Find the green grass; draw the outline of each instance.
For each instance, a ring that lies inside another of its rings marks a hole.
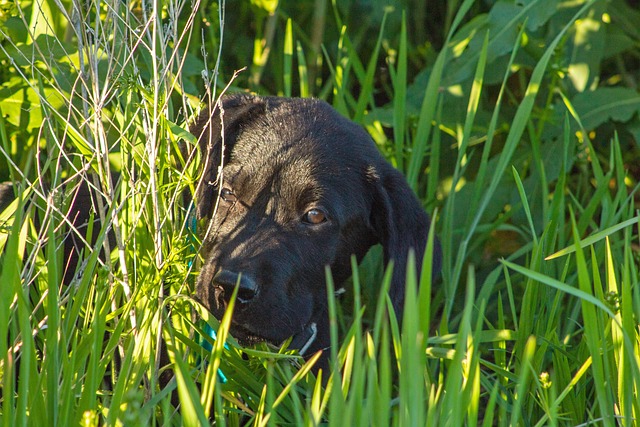
[[[431,12],[445,15],[428,33],[441,47],[417,39],[418,15],[435,25],[416,0],[401,8],[359,11],[356,3],[295,2],[228,2],[225,14],[213,3],[158,2],[156,8],[92,1],[80,3],[45,1],[0,5],[0,179],[13,181],[18,199],[0,213],[0,337],[0,418],[2,425],[203,425],[212,420],[223,425],[586,425],[635,425],[640,417],[640,302],[638,181],[640,109],[638,57],[640,15],[620,0],[485,5],[471,1],[438,3]],[[231,312],[218,321],[191,297],[198,269],[197,240],[181,195],[197,186],[198,168],[183,169],[179,143],[195,143],[188,130],[194,116],[225,89],[233,91],[245,88],[266,94],[322,97],[368,130],[384,155],[404,174],[433,217],[444,252],[442,277],[432,283],[428,255],[418,278],[414,262],[408,265],[406,306],[399,323],[387,294],[393,266],[382,266],[380,248],[374,248],[359,267],[354,264],[351,290],[337,302],[327,271],[332,333],[331,372],[310,373],[315,357],[305,362],[292,351],[267,345],[242,349],[228,333]],[[72,188],[84,179],[104,193],[106,202],[96,213],[118,235],[113,248],[102,229],[96,244],[87,244],[74,282],[63,287],[62,240],[70,230],[65,218]],[[165,341],[172,366],[159,367],[159,342]],[[169,368],[176,378],[161,389],[160,376]],[[106,179],[112,171],[122,172],[117,183]],[[217,331],[217,340],[208,339],[207,327]],[[99,258],[101,248],[111,256]]]

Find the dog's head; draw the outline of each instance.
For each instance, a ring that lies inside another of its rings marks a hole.
[[[231,331],[234,336],[245,343],[267,341],[278,344],[293,335],[292,348],[316,350],[329,344],[325,266],[329,266],[336,284],[346,280],[351,275],[350,258],[354,254],[359,261],[373,244],[382,243],[386,261],[394,260],[395,266],[390,294],[396,310],[402,308],[407,254],[412,248],[420,260],[425,249],[430,220],[402,176],[383,159],[369,135],[360,127],[342,116],[325,102],[311,99],[266,98],[250,96],[233,96],[225,98],[198,120],[196,128],[204,164],[202,180],[196,193],[197,217],[210,219],[204,233],[202,253],[204,264],[197,281],[197,297],[216,317],[221,318],[236,285],[238,290]],[[439,249],[434,257],[434,271],[439,270]]]

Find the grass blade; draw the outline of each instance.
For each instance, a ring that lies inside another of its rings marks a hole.
[[[575,252],[577,247],[582,249],[598,242],[617,232],[640,222],[640,215],[596,233],[584,239],[578,241],[577,245],[570,246],[554,253],[545,258],[545,260],[552,260]]]

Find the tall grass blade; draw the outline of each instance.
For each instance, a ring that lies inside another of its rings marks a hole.
[[[403,12],[400,34],[400,38],[396,68],[395,73],[395,77],[393,80],[394,96],[393,101],[393,130],[396,166],[400,171],[404,170],[404,158],[406,114],[407,76],[407,38],[406,13]]]
[[[521,201],[529,224],[531,235],[533,239],[534,245],[537,245],[538,243],[537,235],[533,221],[529,204],[521,179],[515,167],[511,167]]]
[[[299,41],[296,41],[296,50],[298,65],[298,70],[300,89],[300,97],[305,98],[310,97],[311,93],[309,89],[309,79],[305,56],[302,46]]]
[[[584,321],[585,337],[588,346],[592,357],[592,370],[597,399],[599,403],[599,408],[604,425],[614,425],[613,403],[610,390],[605,385],[607,382],[607,369],[605,355],[602,351],[602,337],[597,335],[603,330],[603,325],[599,316],[595,309],[596,304],[589,304],[587,299],[582,298],[582,313]],[[593,291],[584,254],[578,243],[579,237],[575,220],[572,214],[572,225],[576,251],[576,264],[578,275],[578,281],[581,292],[602,304],[601,302],[591,295]],[[607,307],[607,313],[613,318],[616,317]]]
[[[545,258],[545,260],[552,260],[575,252],[577,247],[581,249],[592,245],[608,237],[617,232],[640,222],[640,215],[596,233],[584,239],[578,240],[577,245],[570,246],[554,253]]]
[[[366,109],[367,105],[374,105],[372,98],[374,87],[374,81],[375,73],[378,67],[378,61],[383,38],[386,19],[387,15],[384,13],[376,44],[368,63],[365,76],[363,80],[360,80],[361,92],[358,98],[353,119],[356,122],[362,122]],[[355,51],[351,50],[351,55],[353,55]]]
[[[292,22],[290,18],[287,21],[285,32],[284,49],[284,68],[283,76],[284,92],[284,96],[288,97],[292,97],[292,73],[293,51],[293,45]]]
[[[439,89],[448,53],[448,48],[444,47],[440,52],[433,67],[422,102],[417,125],[417,130],[413,142],[412,151],[406,173],[407,179],[411,187],[416,189],[417,185],[417,179],[420,173],[426,150],[428,140],[431,133],[432,123],[437,102]],[[464,17],[474,2],[473,0],[465,0],[459,8],[453,23],[445,41],[443,46],[448,46],[454,33]]]

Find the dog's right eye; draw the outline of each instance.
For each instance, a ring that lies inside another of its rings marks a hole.
[[[322,209],[314,208],[305,213],[302,219],[305,223],[312,225],[317,225],[327,221],[327,217],[325,212]]]
[[[222,188],[220,192],[220,196],[223,201],[230,203],[236,202],[237,198],[234,192],[231,190],[227,188]]]

